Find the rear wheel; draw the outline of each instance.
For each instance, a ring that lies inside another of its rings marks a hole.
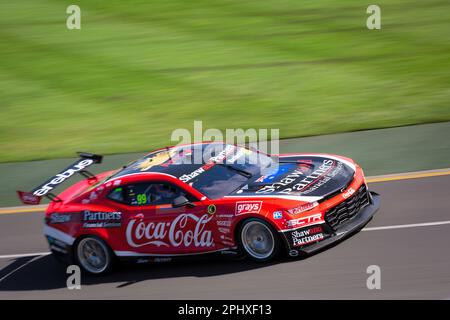
[[[272,226],[271,226],[266,222],[260,219],[252,218],[244,222],[241,227],[238,234],[240,246],[250,259],[261,262],[272,260],[278,253],[281,245],[278,236]]]
[[[91,274],[97,275],[104,274],[111,270],[113,264],[114,256],[111,249],[108,246],[103,240],[97,237],[93,236],[88,236],[79,240],[76,246],[74,254],[75,254],[75,258],[79,266],[85,271]]]

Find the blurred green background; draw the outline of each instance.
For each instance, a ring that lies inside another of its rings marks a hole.
[[[193,120],[204,120],[203,128],[280,128],[280,137],[293,137],[450,120],[450,1],[376,1],[381,8],[382,30],[366,29],[367,6],[372,3],[355,0],[325,1],[271,0],[229,0],[93,1],[21,0],[0,3],[0,162],[44,159],[73,156],[75,151],[84,150],[104,154],[146,151],[169,144],[172,130],[182,128],[193,129]],[[66,7],[74,3],[81,7],[81,30],[67,30],[66,25]]]

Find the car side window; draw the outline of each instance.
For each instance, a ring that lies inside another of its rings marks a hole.
[[[108,196],[109,199],[135,206],[157,205],[172,204],[174,199],[181,195],[185,195],[185,193],[177,187],[171,184],[159,182],[154,182],[150,183],[141,183],[131,184],[113,189]]]
[[[124,191],[124,187],[116,187],[109,193],[107,197],[112,200],[115,201],[119,202],[124,203],[124,196],[125,192]]]

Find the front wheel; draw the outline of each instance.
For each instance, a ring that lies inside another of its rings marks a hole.
[[[278,253],[280,248],[280,241],[276,232],[268,223],[260,219],[252,218],[243,223],[238,234],[239,244],[249,258],[256,261],[263,262],[272,260]]]
[[[101,239],[97,237],[93,236],[87,236],[78,241],[74,252],[76,261],[81,268],[85,271],[91,274],[97,275],[104,274],[111,270],[113,263],[114,258],[113,254],[111,250],[105,242]]]

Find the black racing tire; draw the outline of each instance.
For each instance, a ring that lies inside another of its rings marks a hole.
[[[92,235],[84,236],[76,241],[73,252],[75,263],[85,272],[92,275],[104,275],[110,272],[115,264],[116,258],[113,252],[106,242],[99,237]]]
[[[244,253],[246,257],[254,261],[261,262],[266,262],[271,261],[277,257],[282,246],[278,233],[275,230],[268,222],[258,218],[250,218],[243,221],[243,222],[238,229],[237,236],[240,251]]]

